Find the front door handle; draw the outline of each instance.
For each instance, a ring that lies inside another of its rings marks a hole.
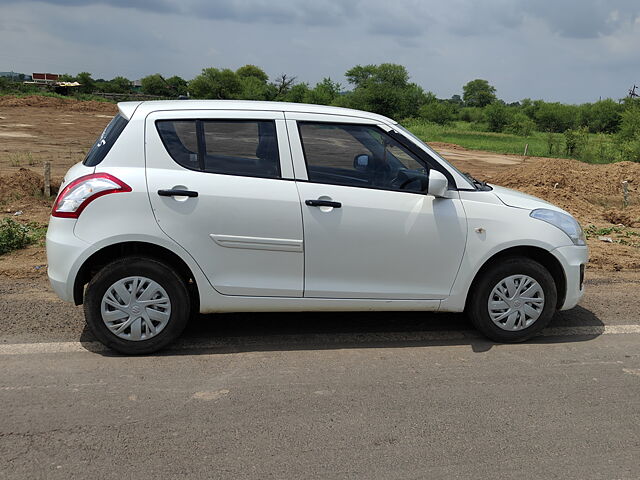
[[[159,196],[171,197],[176,196],[194,197],[198,197],[198,192],[196,191],[176,189],[162,189],[157,192]]]
[[[324,200],[317,199],[315,200],[305,200],[305,204],[308,206],[319,207],[324,207],[341,208],[342,204],[339,202]]]

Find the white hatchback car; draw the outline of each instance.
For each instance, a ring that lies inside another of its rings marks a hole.
[[[582,229],[574,218],[559,208],[531,196],[485,184],[459,172],[435,152],[393,120],[367,112],[313,105],[241,101],[184,101],[120,102],[119,111],[82,162],[69,169],[54,205],[47,236],[48,273],[53,288],[62,299],[84,305],[86,320],[96,337],[111,348],[129,354],[152,352],[168,344],[182,332],[192,312],[409,310],[467,312],[477,328],[494,341],[509,342],[527,340],[547,325],[556,310],[573,308],[583,294],[583,276],[588,254]]]

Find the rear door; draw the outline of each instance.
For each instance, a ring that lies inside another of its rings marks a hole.
[[[303,289],[303,242],[301,210],[293,173],[283,113],[277,112],[206,111],[158,111],[149,115],[146,121],[146,162],[149,197],[158,224],[165,233],[184,248],[199,264],[216,290],[227,295],[301,297]]]

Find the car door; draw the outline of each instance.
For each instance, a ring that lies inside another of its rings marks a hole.
[[[402,146],[373,122],[355,118],[286,113],[303,216],[305,244],[305,297],[411,299],[443,299],[449,294],[462,259],[466,241],[466,220],[463,208],[456,192],[451,192],[451,198],[437,198],[422,193],[425,185],[411,179],[425,180],[429,165]]]
[[[191,255],[200,266],[216,290],[227,295],[301,297],[303,288],[303,249],[302,222],[298,193],[295,185],[283,113],[277,112],[196,110],[156,112],[146,118],[146,165],[149,196],[155,217],[160,228]]]

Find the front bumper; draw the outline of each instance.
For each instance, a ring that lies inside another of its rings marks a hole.
[[[551,251],[561,264],[566,278],[566,291],[565,298],[560,310],[567,310],[576,306],[584,294],[584,271],[588,258],[588,248],[585,246],[567,246],[557,248]]]

